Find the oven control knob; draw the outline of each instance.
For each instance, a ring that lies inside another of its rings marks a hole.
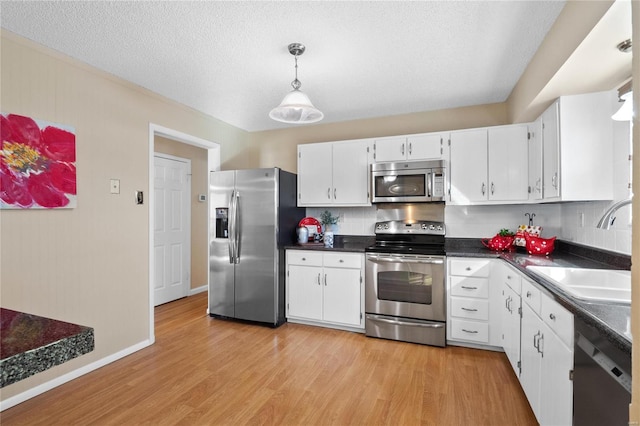
[[[438,225],[436,229],[439,231],[442,231],[443,230],[442,226]]]
[[[427,229],[427,225],[426,224],[422,224],[421,227],[423,229]]]
[[[385,224],[384,227],[384,229],[389,229],[389,225],[387,224]]]
[[[435,228],[435,226],[434,225],[430,225],[429,228],[430,230],[434,230]]]

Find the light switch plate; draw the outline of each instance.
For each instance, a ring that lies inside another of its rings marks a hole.
[[[110,193],[113,194],[119,194],[120,192],[120,180],[118,179],[111,179],[110,182]]]

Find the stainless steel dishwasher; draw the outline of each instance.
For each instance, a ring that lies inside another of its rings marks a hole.
[[[576,317],[575,324],[574,371],[573,379],[574,399],[573,424],[577,426],[602,425],[614,426],[619,425],[628,425],[629,419],[629,405],[631,401],[631,355],[618,348],[597,330]]]

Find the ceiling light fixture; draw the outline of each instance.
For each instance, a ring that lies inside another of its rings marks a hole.
[[[280,105],[270,111],[269,116],[274,120],[286,123],[299,124],[306,124],[318,122],[323,119],[324,114],[313,106],[307,95],[300,91],[301,83],[297,77],[297,71],[298,67],[297,63],[298,57],[303,54],[305,50],[305,46],[300,43],[292,43],[287,46],[289,51],[295,58],[295,78],[291,84],[293,90],[286,95]]]

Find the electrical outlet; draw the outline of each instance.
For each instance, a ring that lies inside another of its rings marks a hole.
[[[110,182],[110,193],[113,194],[119,194],[120,192],[120,180],[118,179],[111,179]]]

